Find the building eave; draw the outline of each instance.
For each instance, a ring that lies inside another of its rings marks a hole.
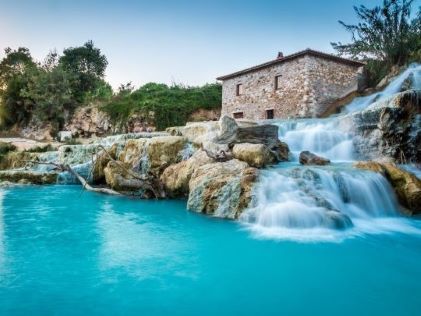
[[[292,54],[264,63],[248,68],[226,75],[215,78],[221,81],[233,78],[238,76],[256,71],[279,64],[301,57],[308,55],[311,55],[317,57],[331,60],[339,63],[346,64],[351,66],[360,67],[365,65],[365,63],[358,61],[341,57],[310,49],[305,49],[307,50],[300,51],[296,53]]]

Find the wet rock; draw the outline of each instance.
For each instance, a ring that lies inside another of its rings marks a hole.
[[[303,151],[300,153],[299,160],[300,164],[307,165],[326,165],[330,163],[330,160],[323,157],[318,156],[313,153],[312,153],[309,151]]]
[[[346,215],[338,211],[333,210],[330,210],[326,211],[327,218],[331,222],[327,225],[336,229],[344,229],[349,228],[353,226],[352,220]]]
[[[63,164],[70,165],[74,165],[81,164],[92,161],[96,153],[100,151],[100,144],[89,144],[85,145],[64,145],[58,148],[59,156],[59,162]]]
[[[232,150],[233,157],[239,160],[247,162],[250,166],[254,167],[261,168],[267,165],[272,164],[277,162],[277,158],[274,152],[271,151],[267,146],[263,144],[258,144],[243,143],[239,144],[235,144]]]
[[[182,161],[176,164],[171,165],[165,169],[163,173],[160,178],[164,186],[168,193],[172,196],[187,195],[189,190],[189,182],[194,171],[203,165],[208,164],[214,162],[203,150],[199,150],[191,157],[187,160]]]
[[[178,136],[163,136],[151,138],[148,142],[147,149],[148,160],[149,158],[150,171],[156,175],[160,174],[166,167],[172,164],[179,162],[182,158],[180,154],[186,144],[186,138]]]
[[[138,171],[142,171],[146,172],[149,167],[149,162],[147,158],[147,154],[146,150],[148,145],[148,139],[141,138],[139,139],[134,139],[128,140],[124,147],[119,156],[119,160],[124,163],[130,166],[131,169]]]
[[[111,159],[116,159],[117,149],[117,144],[115,144],[109,149],[107,149],[107,152],[103,151],[99,152],[92,166],[92,180],[94,184],[98,184],[106,182],[105,181],[105,177],[104,170],[107,165]]]
[[[37,153],[25,152],[20,151],[18,152],[9,152],[6,154],[0,157],[0,170],[15,169],[21,168],[25,167],[30,164],[29,161],[38,161],[39,159],[39,154]]]
[[[135,196],[148,199],[158,197],[156,193],[160,191],[159,182],[152,183],[139,177],[135,177],[133,173],[129,172],[130,166],[126,164],[120,164],[114,161],[109,161],[106,168],[104,168],[104,171],[106,182],[112,189],[122,194]]]
[[[381,173],[388,179],[396,194],[400,203],[409,210],[410,214],[421,214],[421,180],[414,175],[406,171],[399,168],[394,163],[383,163],[368,161],[355,163],[354,165],[356,168],[368,170]]]
[[[279,145],[278,132],[278,126],[274,125],[255,125],[239,126],[235,120],[227,116],[223,116],[220,120],[220,130],[219,134],[215,137],[213,141],[220,144],[235,144],[242,143],[263,144],[267,146],[271,149],[275,148]]]
[[[233,219],[238,218],[242,211],[247,207],[251,200],[252,192],[252,188],[257,178],[258,169],[249,167],[247,163],[235,159],[225,162],[218,162],[206,164],[200,167],[194,171],[189,182],[189,188],[188,209],[195,211],[220,217]]]
[[[288,161],[289,159],[289,154],[290,152],[289,147],[285,142],[279,141],[278,141],[276,145],[272,147],[272,150],[277,156],[278,161]]]
[[[37,172],[25,170],[8,170],[6,171],[0,171],[0,181],[4,181],[9,182],[25,184],[36,184],[40,185],[47,184],[55,184],[57,181],[58,173],[53,173]]]
[[[369,109],[353,114],[352,117],[355,127],[353,143],[358,154],[365,159],[377,159],[381,157],[389,158],[398,163],[417,162],[421,162],[421,91],[409,90],[395,95],[388,99],[375,104]]]

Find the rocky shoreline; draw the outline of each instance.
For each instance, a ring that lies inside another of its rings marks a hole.
[[[56,143],[49,147],[49,151],[35,149],[39,143],[17,148],[12,144],[4,144],[0,161],[0,182],[4,185],[8,183],[34,184],[75,183],[82,183],[100,191],[147,199],[154,198],[186,198],[188,210],[224,218],[237,219],[252,204],[256,185],[259,181],[261,169],[291,160],[292,155],[287,144],[279,140],[279,126],[265,122],[237,121],[224,115],[219,121],[189,123],[185,126],[168,128],[165,132],[140,132],[96,138],[79,145],[68,145]],[[368,108],[338,118],[338,128],[346,130],[352,136],[354,148],[363,161],[354,162],[354,168],[367,170],[381,174],[393,188],[405,214],[421,214],[421,183],[418,177],[397,165],[409,162],[420,164],[421,132],[420,120],[421,114],[421,91],[408,90],[372,104]],[[305,168],[329,168],[331,161],[304,149],[297,160]]]

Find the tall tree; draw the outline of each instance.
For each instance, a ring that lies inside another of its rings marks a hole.
[[[411,9],[414,0],[384,0],[382,6],[377,6],[371,9],[362,5],[354,8],[359,21],[358,25],[349,25],[340,20],[339,22],[348,31],[352,34],[352,42],[348,44],[339,43],[331,43],[333,47],[342,55],[348,55],[359,58],[380,60],[389,65],[401,65],[407,62],[410,55],[420,49],[421,27],[421,10],[419,7],[417,14],[412,19]]]
[[[74,110],[76,103],[73,98],[71,87],[72,77],[73,75],[64,71],[62,67],[58,66],[49,70],[41,69],[32,75],[31,79],[26,87],[22,90],[21,95],[34,102],[34,117],[41,122],[51,122],[57,129],[61,128],[64,123],[66,117]]]
[[[21,91],[27,87],[32,73],[37,71],[37,64],[34,62],[28,49],[20,46],[17,50],[13,50],[10,48],[5,48],[5,56],[0,63],[0,125],[3,127],[7,127],[16,123],[23,124],[29,120],[33,105],[33,101],[27,98],[21,94]]]
[[[75,75],[76,80],[72,82],[73,89],[73,93],[79,102],[82,102],[86,94],[95,90],[100,80],[104,78],[106,69],[108,62],[105,55],[101,54],[100,49],[95,47],[93,41],[88,41],[83,46],[64,49],[63,55],[59,59],[59,65],[63,67],[64,70]]]

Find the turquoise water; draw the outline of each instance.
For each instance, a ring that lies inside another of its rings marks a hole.
[[[53,186],[37,187],[29,186],[2,190],[0,214],[0,315],[279,315],[421,315],[421,236],[415,233],[389,233],[355,236],[339,242],[319,242],[303,243],[256,238],[239,223],[211,218],[186,211],[184,201],[141,201],[82,192],[79,186]],[[415,228],[421,225],[412,220]]]

